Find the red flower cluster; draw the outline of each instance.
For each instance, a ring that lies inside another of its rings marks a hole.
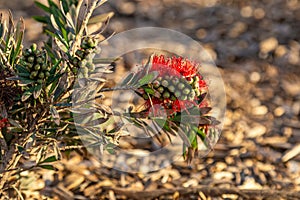
[[[152,59],[150,71],[158,71],[158,77],[157,79],[161,82],[157,83],[163,88],[157,88],[158,91],[162,90],[160,98],[153,96],[150,98],[146,99],[146,106],[150,109],[152,105],[158,104],[164,107],[168,115],[184,110],[193,106],[203,107],[208,105],[206,101],[201,102],[199,106],[197,101],[200,95],[208,91],[207,85],[203,78],[198,71],[199,64],[183,58],[179,57],[166,58],[162,55],[159,56],[155,55]],[[159,114],[160,111],[155,111],[155,115]],[[181,94],[182,98],[177,95],[174,94]]]
[[[5,127],[9,126],[8,121],[8,119],[6,118],[4,118],[0,120],[0,129]]]

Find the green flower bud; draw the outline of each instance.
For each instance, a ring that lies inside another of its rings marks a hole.
[[[42,84],[43,82],[43,80],[42,79],[38,79],[37,82],[37,83]]]
[[[92,38],[88,38],[87,43],[87,45],[91,48],[92,48],[96,46],[95,42]]]
[[[41,79],[42,79],[46,76],[45,75],[42,71],[41,74],[40,72],[38,77]]]
[[[158,92],[162,94],[164,92],[164,88],[163,87],[159,87],[157,90]]]
[[[42,67],[38,64],[36,64],[34,67],[35,70],[37,71]]]
[[[50,72],[46,71],[48,72],[45,72],[45,76],[48,77],[50,76]]]
[[[166,98],[164,99],[170,98],[170,93],[166,91],[163,93],[163,98]]]
[[[81,58],[84,58],[84,53],[85,55],[84,51],[80,50],[78,50],[75,52],[75,56],[76,55]]]
[[[178,89],[182,90],[185,86],[184,84],[180,82],[179,84],[178,82],[178,86],[177,84]]]
[[[176,88],[172,85],[169,85],[168,88],[169,91],[173,93],[174,93],[175,89]]]
[[[31,48],[32,52],[35,52],[37,49],[37,45],[34,43],[33,43],[30,48]]]
[[[170,83],[166,80],[163,80],[161,83],[162,86],[167,87],[169,84]]]
[[[41,52],[38,48],[35,52],[36,55],[39,55]]]
[[[33,63],[34,61],[35,60],[33,56],[29,56],[27,59],[28,62]]]

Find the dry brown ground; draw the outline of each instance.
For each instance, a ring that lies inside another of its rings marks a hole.
[[[118,32],[132,28],[147,26],[159,26],[180,31],[201,42],[214,58],[221,71],[225,85],[227,97],[227,108],[225,126],[220,139],[214,150],[207,157],[196,161],[190,168],[183,163],[176,163],[172,166],[146,175],[138,174],[127,174],[106,168],[91,158],[87,158],[75,153],[68,159],[64,159],[56,165],[60,171],[54,172],[38,170],[22,174],[22,188],[28,199],[38,198],[71,199],[234,199],[300,199],[300,193],[300,41],[300,2],[296,0],[265,0],[259,1],[225,0],[221,1],[171,0],[134,1],[114,0],[106,4],[103,10],[116,12],[116,16],[111,21],[109,30]],[[9,0],[0,2],[0,10],[10,8],[15,16],[21,16],[25,17],[27,28],[26,36],[29,42],[40,41],[38,30],[42,29],[28,17],[41,12],[32,6],[32,1]]]

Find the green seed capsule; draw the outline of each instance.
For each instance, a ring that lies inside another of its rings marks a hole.
[[[43,64],[41,68],[43,69],[41,70],[47,70],[48,67],[47,64]]]
[[[25,64],[27,68],[31,69],[33,66],[33,64],[31,63],[27,63]]]
[[[175,87],[173,85],[169,85],[168,88],[169,91],[173,93],[175,91]]]
[[[40,57],[38,57],[36,61],[37,63],[42,64],[44,63],[44,59]]]
[[[184,95],[182,96],[181,97],[182,100],[187,100],[187,95]]]
[[[179,83],[179,79],[176,77],[172,79],[172,83],[175,85],[177,85]]]
[[[154,80],[153,83],[152,83],[154,88],[158,88],[160,86],[160,82],[158,80]]]
[[[33,56],[29,56],[27,59],[28,62],[33,63],[34,61],[34,57]]]
[[[39,72],[34,71],[32,73],[31,71],[30,78],[32,79],[36,77],[38,73]]]
[[[45,72],[45,76],[48,77],[50,76],[50,72],[46,71],[48,72]]]
[[[185,86],[183,83],[178,83],[178,86],[177,84],[178,89],[182,90]]]
[[[163,93],[163,98],[168,99],[166,98],[170,98],[170,93],[166,91],[166,92]]]
[[[182,94],[188,95],[190,93],[190,89],[186,88],[182,91],[184,93]]]
[[[177,99],[173,94],[170,99],[173,101],[175,101]]]
[[[195,92],[193,93],[191,92],[188,96],[188,100],[193,100],[195,97]]]
[[[161,83],[162,86],[167,87],[169,84],[170,83],[166,80],[163,80]]]
[[[42,84],[43,82],[43,80],[42,79],[38,79],[37,82],[37,83]]]
[[[46,76],[45,75],[42,71],[41,74],[40,72],[38,77],[41,79],[42,79]]]
[[[158,92],[162,94],[164,92],[164,88],[163,87],[159,87],[157,90]]]
[[[157,79],[160,83],[162,81],[162,77],[158,77]]]
[[[34,67],[35,70],[37,71],[42,67],[38,64],[36,64]]]
[[[179,98],[181,96],[181,92],[179,91],[177,91],[173,94],[175,94],[175,97]]]

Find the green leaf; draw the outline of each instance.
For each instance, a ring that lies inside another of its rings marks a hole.
[[[123,86],[127,86],[125,85],[129,84],[132,79],[134,75],[134,74],[132,71],[131,73],[127,75],[127,76],[122,82],[120,85]]]
[[[33,16],[32,18],[38,22],[42,23],[47,24],[49,23],[49,19],[47,17],[41,16]]]
[[[34,82],[34,80],[27,79],[22,77],[19,77],[20,82],[19,85],[21,86],[25,86]]]
[[[48,13],[50,13],[50,8],[43,4],[37,1],[33,2],[35,3],[35,5],[43,10]]]
[[[116,145],[112,143],[110,143],[106,145],[105,148],[110,154],[115,154],[115,149]]]
[[[60,124],[60,118],[59,114],[54,106],[50,106],[50,112],[55,123],[58,125]]]
[[[40,167],[44,169],[53,170],[57,170],[52,166],[54,165],[37,165]]]
[[[27,73],[18,73],[19,78],[20,76],[20,81],[22,77],[28,78],[29,76],[30,78],[30,73],[29,72]]]
[[[17,64],[16,67],[17,71],[20,73],[30,73],[28,69],[22,66]]]
[[[35,86],[33,93],[34,99],[36,99],[40,96],[42,89],[42,85],[39,85]]]
[[[103,22],[112,17],[114,14],[113,12],[108,12],[110,13],[106,13],[95,16],[91,18],[90,19],[88,23],[89,24],[94,24]]]
[[[206,136],[206,134],[200,129],[196,127],[192,128],[195,130],[197,134],[201,139],[203,142],[205,140]]]
[[[158,72],[154,71],[152,72],[151,72],[148,74],[147,74],[142,78],[138,81],[139,86],[142,86],[150,83],[155,79],[157,78],[158,74]]]
[[[56,156],[54,155],[52,156],[51,156],[40,162],[40,163],[44,163],[53,162],[57,161]]]
[[[13,119],[9,118],[8,119],[9,123],[14,126],[14,127],[19,128],[23,130],[23,128],[19,122]]]
[[[33,92],[28,90],[24,92],[21,98],[21,102],[22,100],[23,102],[27,100],[32,94],[32,93]]]

